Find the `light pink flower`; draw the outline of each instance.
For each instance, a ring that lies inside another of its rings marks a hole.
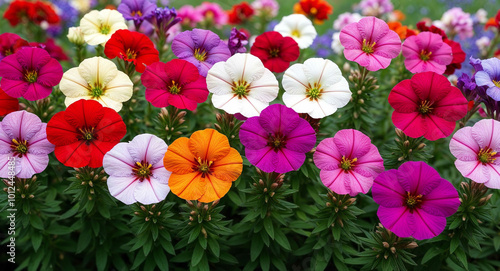
[[[190,5],[183,5],[177,12],[177,17],[182,18],[182,24],[184,25],[188,25],[191,27],[195,27],[197,23],[201,21],[203,17],[199,10]]]
[[[500,132],[500,122],[492,119],[485,119],[478,122],[472,127],[465,127],[457,131],[450,142],[450,151],[457,159],[455,163],[456,168],[461,172],[463,176],[468,178],[478,183],[484,183],[488,188],[500,189],[500,158],[500,137],[498,136]]]
[[[470,14],[465,12],[459,7],[454,7],[444,13],[439,21],[435,22],[434,24],[439,27],[445,30],[448,35],[458,35],[461,40],[472,37],[474,35],[473,24],[473,20]]]
[[[348,129],[337,132],[333,138],[324,139],[318,146],[314,155],[314,162],[320,170],[320,177],[324,185],[336,193],[341,194],[349,194],[353,197],[359,193],[367,193],[371,188],[375,178],[384,170],[383,160],[376,146],[372,144],[370,138],[357,130],[352,129]]]
[[[333,24],[333,29],[336,30],[340,31],[341,30],[347,25],[353,23],[358,22],[364,17],[359,14],[360,13],[354,13],[347,12],[340,14]]]
[[[202,15],[204,19],[203,20],[209,23],[214,25],[219,28],[226,24],[228,20],[228,17],[226,13],[221,7],[220,5],[216,3],[204,2],[199,6],[197,8],[198,12]]]
[[[397,57],[401,50],[401,42],[397,33],[389,29],[389,27],[383,20],[373,17],[365,17],[356,23],[352,23],[344,27],[340,34],[340,42],[345,47],[344,52],[346,59],[356,62],[371,71],[375,71],[387,68],[393,58]]]
[[[264,15],[268,17],[269,18],[273,18],[277,16],[280,7],[277,1],[275,0],[254,0],[251,5],[255,12],[255,15],[258,16]]]
[[[430,32],[422,32],[415,36],[411,36],[406,39],[403,45],[402,51],[405,58],[405,65],[408,70],[413,73],[431,71],[440,74],[444,73],[447,65],[451,63],[453,59],[451,47],[443,41],[441,35]]]

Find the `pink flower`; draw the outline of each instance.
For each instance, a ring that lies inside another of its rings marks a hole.
[[[220,5],[216,3],[204,2],[199,6],[197,8],[198,12],[202,15],[204,19],[202,20],[208,23],[208,25],[212,25],[212,24],[219,28],[226,24],[228,20],[228,16],[224,10],[222,9]]]
[[[389,27],[383,20],[373,17],[365,17],[356,23],[352,23],[344,27],[340,34],[340,42],[345,47],[344,52],[346,59],[356,62],[371,71],[375,71],[387,68],[393,58],[397,57],[401,50],[401,42],[397,33],[389,29]]]
[[[500,158],[500,136],[500,122],[492,119],[485,119],[478,122],[472,127],[465,127],[457,131],[450,142],[450,152],[457,158],[455,165],[462,175],[478,183],[484,183],[487,187],[495,189],[500,189]]]
[[[453,61],[452,51],[451,47],[445,43],[440,35],[429,32],[422,32],[415,36],[411,36],[406,39],[403,45],[403,55],[405,58],[405,65],[408,70],[413,73],[432,71],[441,74],[445,73],[446,67]]]
[[[375,179],[372,189],[372,195],[375,202],[380,205],[377,214],[383,226],[391,231],[399,237],[403,238],[412,236],[416,239],[420,240],[432,238],[440,234],[444,229],[446,225],[446,217],[453,215],[457,210],[460,204],[457,191],[450,182],[440,177],[439,173],[435,169],[423,162],[417,162],[409,161],[400,166],[398,170],[392,169],[382,173]]]
[[[467,38],[473,37],[474,33],[473,26],[474,26],[474,22],[470,14],[465,12],[459,7],[454,7],[447,11],[443,14],[441,19],[436,26],[441,27],[439,28],[445,29],[448,35],[453,35],[458,34],[459,38],[463,40]]]
[[[370,189],[376,176],[384,170],[383,160],[376,146],[372,144],[370,138],[357,130],[351,129],[338,131],[333,138],[326,138],[319,144],[314,155],[314,162],[320,170],[320,177],[324,185],[336,193],[341,194],[349,194],[353,197],[359,193],[367,193]]]
[[[201,21],[203,18],[202,14],[199,11],[199,10],[190,5],[183,5],[177,12],[177,16],[182,19],[182,23],[183,25],[187,25],[191,27],[195,27],[197,23]]]

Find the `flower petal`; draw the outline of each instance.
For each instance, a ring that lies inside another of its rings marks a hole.
[[[231,148],[228,140],[226,136],[220,133],[213,129],[204,129],[206,130],[197,131],[192,134],[190,138],[188,143],[189,149],[194,156],[194,157],[209,161],[216,161],[224,157],[229,153]]]
[[[167,151],[167,144],[163,140],[158,137],[154,135],[148,134],[141,134],[134,137],[132,141],[131,140],[127,146],[127,150],[133,158],[135,162],[147,162],[150,164],[155,164],[162,159]]]
[[[24,111],[19,111],[13,112],[4,117],[1,123],[3,130],[11,139],[22,140],[29,140],[39,132],[42,127],[42,123],[39,117],[32,113],[22,110]]]
[[[380,205],[386,207],[400,207],[404,206],[404,202],[406,197],[406,191],[400,184],[398,180],[398,170],[392,169],[379,174],[375,179],[372,188],[372,195],[375,202]]]
[[[386,228],[393,232],[397,237],[404,238],[411,237],[414,233],[417,227],[417,223],[414,215],[410,213],[407,207],[388,207],[380,206],[377,212],[377,216],[378,216],[382,225]]]
[[[419,240],[429,239],[438,236],[444,229],[446,225],[446,218],[441,216],[435,216],[419,209],[415,209],[413,215],[415,219],[415,231],[412,236],[416,239]],[[398,234],[395,232],[396,236]]]
[[[221,180],[214,176],[209,174],[205,177],[206,183],[206,189],[203,195],[198,200],[198,201],[206,203],[214,201],[219,199],[223,197],[229,190],[231,188],[232,182],[228,181],[225,181]]]
[[[189,138],[181,137],[173,142],[168,148],[163,160],[164,165],[167,170],[177,174],[185,174],[193,172],[193,167],[196,166],[195,161],[196,159],[193,155],[189,150]]]
[[[193,173],[183,174],[172,173],[169,180],[169,186],[172,193],[183,199],[188,200],[197,200],[201,198],[205,192],[207,188],[207,182],[206,178],[201,178],[202,174],[198,172],[191,172]],[[230,182],[227,183],[231,184]]]
[[[464,161],[477,161],[480,148],[478,144],[472,135],[473,127],[464,127],[456,132],[451,140],[449,145],[451,153],[458,159]]]
[[[423,200],[420,208],[427,213],[436,216],[440,216],[447,217],[453,215],[457,210],[460,204],[460,202],[457,191],[449,181],[442,179],[438,186],[428,193]]]
[[[221,180],[226,182],[230,182],[234,181],[241,175],[243,167],[243,161],[241,156],[237,150],[233,148],[231,148],[228,154],[224,157],[214,162],[210,168],[213,172],[212,175]]]

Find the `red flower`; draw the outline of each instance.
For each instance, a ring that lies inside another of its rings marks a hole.
[[[323,24],[324,20],[328,20],[328,15],[333,13],[333,8],[327,1],[321,0],[300,0],[300,2],[294,5],[294,13],[303,14],[307,16],[317,24]]]
[[[388,99],[390,104],[395,110],[392,115],[393,124],[411,138],[416,138],[422,136],[429,140],[435,140],[449,136],[454,131],[457,121],[464,117],[467,113],[468,102],[459,89],[451,85],[447,78],[434,72],[423,72],[415,74],[411,79],[404,80],[396,85],[392,90]]]
[[[48,3],[40,1],[37,1],[33,3],[33,7],[32,8],[28,10],[28,15],[29,17],[34,23],[39,24],[44,21],[45,21],[50,24],[55,24],[59,23],[60,19],[59,17],[50,3]]]
[[[142,83],[146,88],[145,97],[154,107],[166,107],[170,105],[182,109],[195,110],[198,103],[204,102],[207,98],[209,93],[207,87],[205,77],[201,76],[195,65],[185,60],[178,59],[174,59],[166,63],[160,62],[156,62],[147,67],[141,78]]]
[[[8,95],[0,88],[0,117],[3,117],[8,114],[15,111],[19,110],[19,103],[17,98],[13,98]]]
[[[12,54],[16,53],[20,48],[25,46],[29,46],[29,43],[25,40],[21,38],[16,34],[10,33],[2,33],[4,34],[0,34],[0,60],[5,57]]]
[[[484,29],[486,30],[491,27],[495,28],[500,29],[500,9],[499,9],[495,17],[490,18],[486,23]]]
[[[240,24],[253,16],[254,12],[253,8],[246,2],[241,3],[233,6],[231,10],[229,11],[228,12],[228,20],[230,24]]]
[[[263,63],[266,68],[274,72],[284,72],[289,66],[291,62],[298,59],[300,52],[298,45],[291,37],[283,37],[279,32],[273,31],[262,33],[257,37],[251,48],[251,54],[257,56]]]
[[[32,2],[21,0],[18,0],[11,2],[9,6],[5,12],[3,16],[6,20],[8,20],[11,25],[14,26],[25,20],[28,20],[28,11],[34,8],[34,4]]]
[[[41,48],[47,51],[52,58],[54,58],[59,61],[67,61],[70,59],[69,58],[65,53],[62,47],[55,43],[55,39],[49,38],[43,43],[33,42],[29,43],[29,46],[40,48]]]
[[[53,116],[47,125],[47,138],[51,143],[55,145],[55,156],[60,162],[69,167],[75,167],[77,168],[86,166],[97,168],[102,166],[103,156],[117,144],[118,144],[126,133],[126,127],[120,115],[112,109],[104,107],[98,102],[93,100],[84,100],[82,99],[68,106],[66,110],[59,112]]]
[[[133,63],[137,72],[142,73],[146,70],[146,66],[159,61],[159,54],[151,40],[144,34],[127,30],[118,30],[112,35],[110,40],[106,43],[104,52],[108,58],[112,59],[118,57],[126,61]]]

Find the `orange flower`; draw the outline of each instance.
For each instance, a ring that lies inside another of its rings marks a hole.
[[[177,139],[169,146],[164,158],[164,165],[167,170],[172,172],[169,181],[171,192],[184,199],[189,200],[197,200],[201,202],[211,202],[224,196],[229,190],[232,184],[241,174],[243,166],[241,157],[237,150],[230,147],[229,142],[226,136],[212,129],[207,129],[194,132],[189,139],[185,137]]]
[[[324,0],[300,0],[300,2],[294,5],[294,13],[303,14],[307,16],[311,19],[317,24],[321,24],[328,19],[328,15],[333,13],[333,7],[329,3]]]
[[[399,36],[401,40],[403,40],[409,37],[417,34],[418,33],[414,30],[410,29],[406,26],[403,26],[400,22],[394,21],[396,22],[389,22],[388,25],[390,29],[396,32]]]

